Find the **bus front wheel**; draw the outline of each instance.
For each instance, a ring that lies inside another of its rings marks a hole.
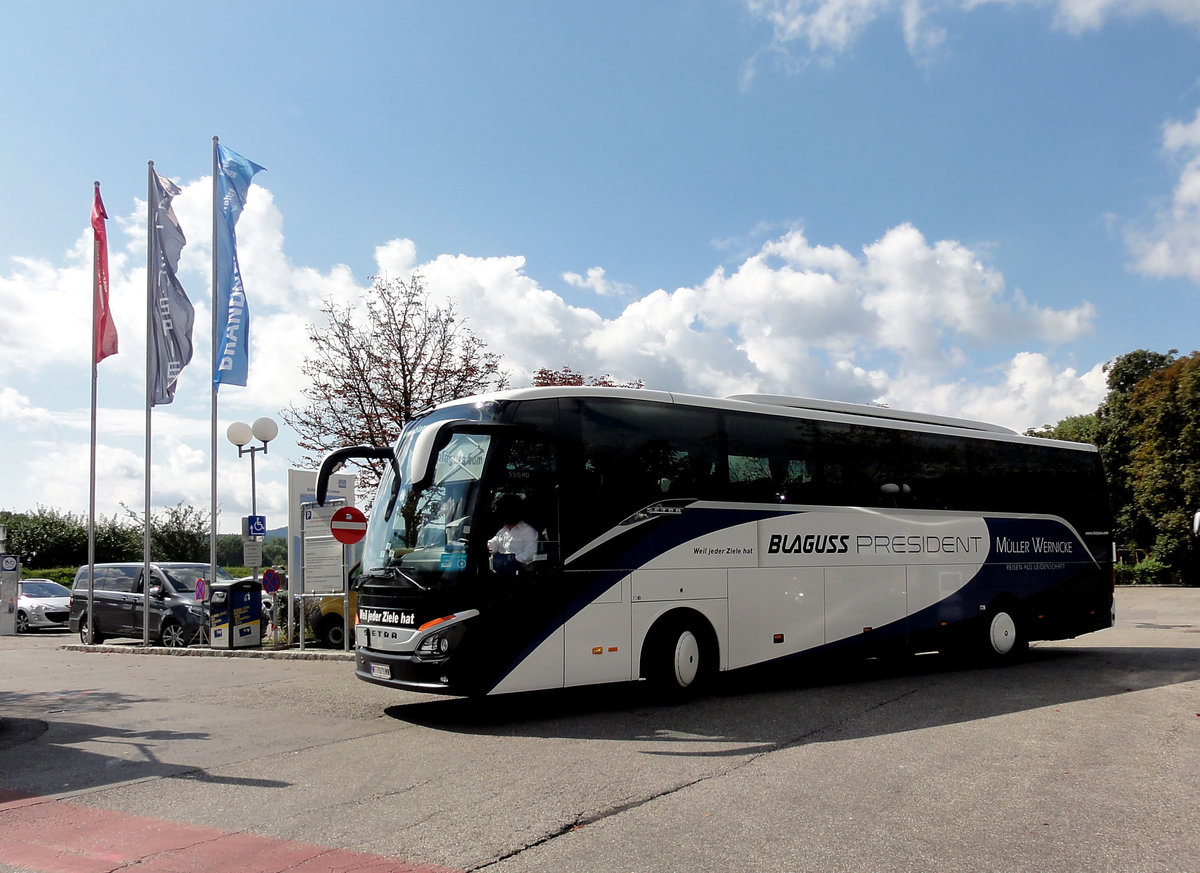
[[[684,699],[694,694],[704,683],[713,668],[714,658],[700,622],[692,618],[680,617],[666,621],[656,628],[647,645],[643,658],[643,675],[657,691],[672,700]]]

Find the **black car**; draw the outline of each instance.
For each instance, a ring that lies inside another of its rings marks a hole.
[[[196,582],[201,579],[208,583],[211,568],[209,564],[178,562],[151,563],[151,581],[148,599],[143,594],[143,563],[98,564],[94,566],[93,600],[91,642],[97,644],[110,637],[143,638],[145,604],[148,600],[150,612],[149,627],[151,640],[161,645],[171,647],[186,646],[199,639],[205,622],[204,605],[196,596]],[[69,625],[72,632],[78,632],[82,641],[88,644],[88,566],[82,566],[77,572],[72,590]],[[218,566],[217,581],[229,581],[233,578]]]

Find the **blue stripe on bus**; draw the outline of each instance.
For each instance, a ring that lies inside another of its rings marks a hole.
[[[920,634],[930,634],[946,626],[953,630],[962,630],[962,623],[976,616],[999,594],[1008,594],[1033,607],[1042,606],[1057,614],[1053,593],[1065,587],[1069,595],[1074,577],[1085,581],[1097,564],[1087,547],[1064,521],[1043,517],[998,517],[974,516],[983,518],[989,533],[988,562],[956,592],[911,615],[871,630],[869,641],[865,635],[834,641],[778,660],[865,644],[882,645]],[[624,577],[658,557],[690,541],[727,528],[786,515],[801,515],[807,512],[794,507],[743,509],[691,506],[676,514],[653,516],[582,553],[565,572],[569,575],[584,571],[594,579],[560,608],[498,674],[488,690],[497,686],[540,645],[568,621]],[[1096,629],[1092,626],[1077,631]]]

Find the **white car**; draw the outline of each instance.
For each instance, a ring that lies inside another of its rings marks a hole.
[[[71,591],[64,586],[49,579],[31,578],[18,581],[18,590],[16,628],[17,633],[23,633],[32,629],[47,628],[67,628],[69,616]]]

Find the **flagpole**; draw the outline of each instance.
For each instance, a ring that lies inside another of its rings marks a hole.
[[[156,266],[155,262],[156,242],[156,204],[153,161],[148,161],[147,284],[145,435],[145,472],[143,551],[143,645],[149,646],[149,589],[151,585],[151,535],[150,518],[151,496],[151,438],[153,375],[152,361],[153,351],[152,332],[154,328],[154,295]]]
[[[87,644],[91,644],[93,637],[94,570],[95,566],[95,533],[94,529],[96,490],[98,353],[101,340],[97,329],[99,313],[99,255],[98,250],[99,240],[94,234],[93,259],[93,298],[91,376],[89,496],[88,547],[88,575]],[[94,200],[99,197],[100,181],[94,181]]]
[[[218,137],[213,135],[212,158],[212,255],[211,270],[212,352],[210,377],[215,377],[218,352],[217,272],[218,266]],[[211,378],[211,422],[210,457],[211,479],[210,536],[210,580],[216,580],[217,552],[217,462],[218,388],[215,378]]]

